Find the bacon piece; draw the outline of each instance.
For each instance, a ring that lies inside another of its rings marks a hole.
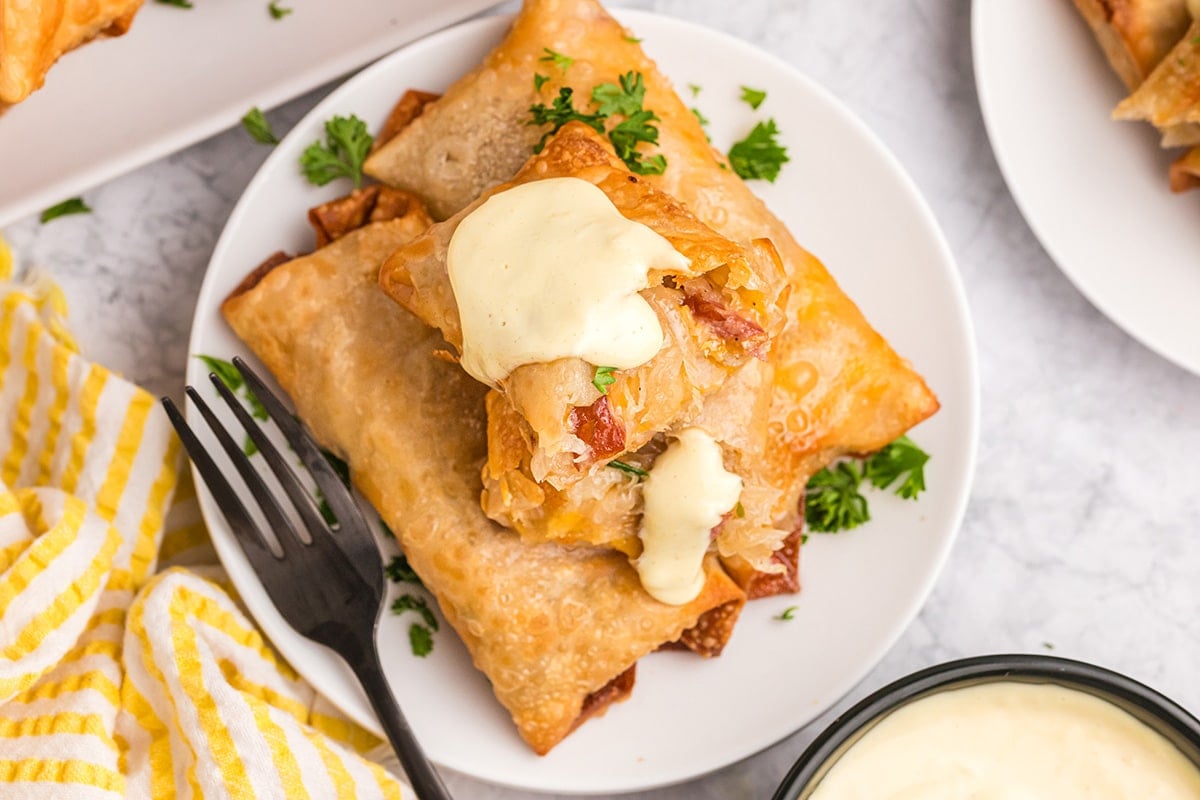
[[[742,588],[746,592],[748,599],[754,599],[787,593],[796,593],[800,591],[798,563],[803,534],[802,526],[786,537],[779,549],[772,554],[772,560],[785,566],[785,571],[780,573],[754,572]]]
[[[756,343],[751,341],[765,337],[765,331],[760,325],[739,315],[726,304],[720,294],[708,282],[692,280],[684,284],[684,305],[689,308],[696,319],[705,323],[718,335],[746,345],[748,350]]]
[[[575,407],[570,413],[570,421],[574,433],[590,447],[593,458],[597,459],[615,455],[625,450],[625,428],[612,412],[607,396],[602,396],[590,406]]]
[[[397,189],[376,184],[364,188],[356,189],[349,194],[309,209],[308,218],[316,237],[316,247],[320,248],[369,223],[385,221],[405,216],[417,201],[413,195]]]
[[[625,701],[631,694],[635,683],[636,673],[636,662],[627,669],[599,689],[587,696],[584,701],[579,714],[571,728],[572,731],[589,718],[602,716],[613,703]]]

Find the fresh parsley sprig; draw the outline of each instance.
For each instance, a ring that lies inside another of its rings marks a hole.
[[[355,115],[348,117],[335,116],[325,123],[325,142],[315,141],[305,150],[300,159],[302,170],[309,181],[317,185],[324,185],[338,178],[344,177],[352,179],[356,188],[361,185],[363,175],[362,169],[374,139],[368,131],[365,123]]]
[[[814,474],[807,485],[805,499],[805,518],[809,529],[815,532],[830,533],[854,528],[871,519],[867,498],[859,491],[864,480],[879,489],[888,489],[899,480],[901,484],[892,491],[903,499],[916,499],[925,488],[924,467],[930,456],[906,436],[902,436],[861,462],[847,459]]]
[[[862,478],[862,471],[858,464],[852,461],[842,461],[830,468],[823,468],[810,479],[806,487],[805,504],[806,523],[812,531],[828,533],[852,529],[869,520],[870,516],[867,500],[859,491]]]
[[[732,146],[728,154],[729,161],[735,173],[744,179],[764,179],[770,182],[775,181],[783,164],[789,161],[786,148],[777,141],[779,133],[774,119],[769,119],[765,122],[759,122],[745,138]]]
[[[597,112],[606,117],[615,114],[630,116],[642,111],[644,102],[645,88],[642,74],[631,72],[619,76],[619,84],[609,83],[599,84],[592,89],[591,99],[597,106]]]
[[[569,122],[578,121],[587,125],[598,133],[604,133],[604,116],[599,114],[586,114],[574,108],[573,91],[572,87],[562,87],[550,106],[540,103],[531,105],[529,112],[531,116],[530,125],[552,125],[552,129],[545,133],[534,147],[533,152],[540,153],[544,147],[547,140]]]
[[[282,19],[288,15],[293,13],[294,9],[282,5],[276,0],[272,0],[268,5],[268,10],[271,17],[276,20]]]
[[[915,499],[925,490],[924,467],[931,457],[906,436],[901,436],[868,459],[865,464],[865,476],[875,488],[886,489],[898,480],[903,479],[894,493],[905,499]]]

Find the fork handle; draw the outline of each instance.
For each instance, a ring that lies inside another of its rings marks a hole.
[[[368,654],[351,665],[403,767],[415,793],[419,800],[452,800],[439,775],[423,751],[399,707],[384,674],[376,648],[371,647]]]

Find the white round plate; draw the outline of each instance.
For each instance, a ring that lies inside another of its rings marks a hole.
[[[869,496],[875,520],[851,533],[811,537],[802,556],[803,593],[749,603],[723,656],[707,661],[679,652],[654,653],[639,663],[634,697],[584,725],[543,758],[527,749],[452,631],[438,632],[434,653],[425,659],[411,656],[404,622],[382,622],[379,647],[399,701],[430,756],[441,765],[491,782],[547,792],[613,794],[683,781],[752,754],[807,724],[852,688],[892,645],[925,600],[961,522],[973,467],[977,433],[978,383],[967,307],[952,257],[928,209],[898,164],[871,133],[827,92],[782,63],[727,35],[645,12],[619,14],[681,88],[692,82],[704,88],[695,102],[712,121],[713,143],[725,149],[761,118],[775,117],[792,156],[775,185],[758,182],[754,187],[826,263],[879,329],[928,377],[944,408],[912,434],[933,456],[927,468],[928,491],[916,504],[877,492]],[[341,86],[313,110],[280,144],[245,191],[218,244],[198,301],[190,352],[226,356],[246,352],[219,316],[219,303],[253,267],[274,250],[305,251],[313,246],[305,210],[346,191],[348,186],[310,187],[299,174],[297,159],[332,114],[356,114],[377,130],[394,101],[408,87],[439,91],[473,67],[504,33],[506,18],[485,18],[454,27],[396,52]],[[244,599],[268,636],[298,672],[357,721],[374,729],[375,721],[348,671],[328,652],[293,633],[271,605],[206,492],[202,504],[221,558]],[[769,97],[756,113],[738,100],[741,83],[765,89]],[[193,358],[187,375],[193,386],[205,384],[204,366]],[[792,605],[799,607],[790,622],[774,618]]]
[[[1162,151],[1156,130],[1148,124],[1112,121],[1109,114],[1126,93],[1082,18],[1068,0],[974,0],[972,34],[976,82],[986,125],[1000,167],[1023,215],[1051,257],[1075,285],[1102,313],[1146,346],[1191,372],[1200,373],[1200,191],[1176,196],[1167,187],[1167,166],[1180,151]]]

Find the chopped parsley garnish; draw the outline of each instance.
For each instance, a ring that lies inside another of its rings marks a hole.
[[[640,468],[618,460],[613,460],[608,462],[607,466],[642,478],[648,477],[649,472]]]
[[[348,117],[335,116],[325,123],[325,142],[315,141],[305,150],[300,159],[302,170],[309,181],[317,185],[324,185],[335,179],[342,177],[351,178],[356,188],[362,184],[362,168],[373,142],[373,138],[362,120],[352,115]]]
[[[736,505],[733,510],[733,514],[735,518],[745,518],[745,510],[743,505],[740,500]]]
[[[543,48],[544,55],[539,58],[539,62],[543,62],[552,63],[564,73],[574,64],[574,59],[570,57],[554,51],[549,48]]]
[[[592,89],[591,98],[597,107],[597,113],[606,117],[615,114],[631,116],[642,111],[646,88],[641,73],[627,72],[619,77],[619,84],[609,83],[599,84]]]
[[[409,638],[411,650],[414,656],[425,657],[432,651],[433,647],[432,631],[428,628],[418,623],[413,623],[409,628]]]
[[[59,217],[77,214],[91,213],[92,209],[79,197],[75,197],[64,201],[44,210],[39,217],[40,222],[44,224]]]
[[[595,387],[602,395],[606,395],[609,387],[616,381],[613,375],[617,368],[605,366],[597,366],[595,372],[592,382]]]
[[[893,492],[904,499],[916,499],[925,488],[923,469],[930,457],[907,437],[902,436],[862,462],[848,460],[820,470],[807,483],[805,499],[805,519],[810,529],[815,532],[830,533],[854,528],[871,519],[867,499],[861,494],[860,487],[864,479],[877,488],[886,489],[903,477],[902,483]]]
[[[609,132],[609,137],[618,155],[635,174],[662,174],[666,166],[665,157],[659,154],[646,158],[636,150],[638,143],[657,144],[659,130],[653,123],[660,120],[654,112],[643,108],[644,96],[646,91],[642,75],[631,71],[620,76],[619,84],[603,83],[593,88],[592,98],[600,115],[607,117],[618,114],[626,117]]]
[[[546,132],[534,147],[533,152],[540,153],[548,139],[570,121],[578,121],[586,124],[598,133],[604,133],[604,117],[598,114],[585,114],[576,110],[573,104],[573,88],[563,86],[549,108],[544,104],[535,104],[530,107],[531,120],[529,124],[536,125],[552,124],[551,131]]]
[[[534,86],[536,92],[540,92],[545,83],[549,81],[549,77],[539,73],[535,73],[533,77]]]
[[[789,621],[794,619],[794,614],[800,608],[797,606],[789,606],[773,618],[783,621]]]
[[[180,8],[189,9],[193,8],[193,4],[188,0],[157,0],[158,3],[173,6]]]
[[[729,161],[735,173],[744,179],[763,179],[774,182],[778,176],[781,166],[789,161],[786,148],[777,141],[778,130],[773,119],[769,119],[765,122],[759,122],[746,138],[734,144],[728,154]]]
[[[403,594],[396,598],[392,605],[392,612],[397,615],[408,611],[413,611],[419,613],[427,626],[436,632],[439,626],[438,621],[424,599],[412,594]]]
[[[229,361],[206,355],[197,355],[196,358],[200,359],[208,368],[210,372],[216,375],[228,389],[236,395],[240,394],[249,407],[252,416],[256,419],[263,421],[270,419],[266,409],[246,384],[241,374],[233,364]],[[258,453],[258,448],[248,434],[243,442],[243,451],[248,457]]]
[[[345,461],[326,449],[322,448],[321,453],[346,488],[350,488],[350,474],[349,465]],[[336,526],[338,521],[323,493],[318,487],[315,494],[318,504],[318,510],[327,524],[331,526]]]
[[[694,98],[698,96],[702,90],[701,86],[693,83],[689,83],[688,87],[691,93]]]
[[[391,608],[393,614],[399,615],[409,611],[419,614],[423,622],[413,622],[409,628],[409,639],[413,655],[420,657],[426,657],[433,650],[433,641],[432,634],[439,629],[438,620],[424,599],[412,594],[403,594],[396,598]]]
[[[757,110],[767,96],[766,91],[754,89],[746,86],[742,86],[741,100],[749,105],[753,109]]]
[[[412,583],[423,587],[423,583],[415,571],[413,570],[406,557],[402,555],[397,555],[385,568],[385,573],[390,580],[394,583]]]
[[[1047,641],[1042,643],[1042,646],[1046,649],[1051,651],[1055,649],[1053,643]]]
[[[652,111],[643,110],[625,119],[609,132],[609,137],[618,155],[632,172],[642,175],[661,175],[666,169],[666,159],[661,153],[646,157],[636,149],[639,143],[658,144],[658,129],[652,123],[660,119]]]
[[[241,118],[241,123],[249,135],[258,143],[276,145],[279,141],[260,108],[254,107]]]
[[[596,113],[586,113],[574,108],[573,89],[564,86],[549,107],[542,103],[530,106],[531,125],[553,125],[534,147],[534,153],[539,153],[545,147],[545,142],[568,122],[577,121],[586,124],[598,133],[605,133],[605,123],[614,115],[624,116],[623,120],[614,126],[607,134],[617,154],[632,172],[639,174],[661,174],[666,168],[666,158],[660,154],[647,157],[637,150],[639,143],[657,144],[659,131],[654,123],[660,120],[654,112],[643,108],[645,87],[642,75],[631,71],[620,76],[619,83],[603,83],[593,87],[590,100],[596,107]]]
[[[624,37],[624,41],[636,44],[641,43],[642,39],[638,37],[631,35],[627,35]]]
[[[272,0],[268,6],[269,13],[272,18],[278,20],[283,18],[292,13],[294,9],[280,5],[279,0]]]
[[[886,489],[903,477],[902,483],[894,492],[904,499],[915,499],[925,488],[925,483],[923,470],[930,457],[906,436],[901,436],[868,459],[865,465],[865,476],[875,488]]]

